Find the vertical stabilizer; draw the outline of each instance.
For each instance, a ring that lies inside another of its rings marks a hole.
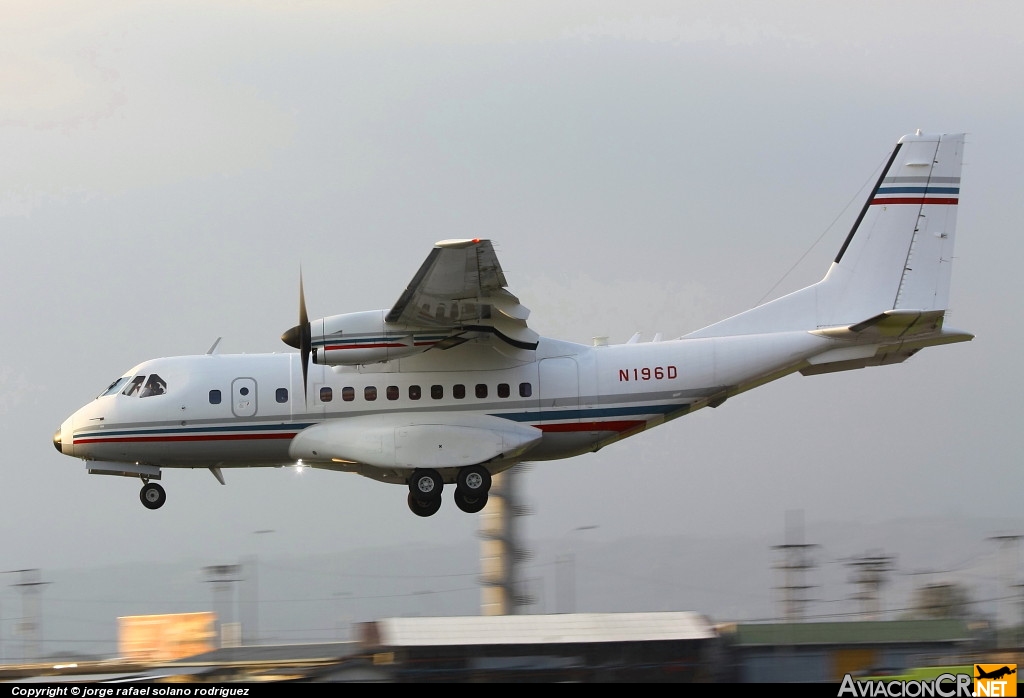
[[[829,324],[853,323],[887,309],[944,310],[948,308],[949,293],[963,148],[963,134],[938,136],[906,136],[900,140],[891,162],[865,206],[823,283],[840,287],[835,300],[834,316],[826,320]]]
[[[901,138],[825,278],[818,283],[687,335],[687,337],[706,337],[782,331],[806,330],[843,325],[852,325],[891,310],[945,311],[948,304],[964,139],[964,134],[928,135],[915,134]]]

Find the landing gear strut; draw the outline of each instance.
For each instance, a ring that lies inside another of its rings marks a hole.
[[[164,490],[159,484],[153,483],[147,483],[142,488],[140,494],[140,498],[143,505],[147,508],[153,510],[160,508],[166,502],[166,495]]]

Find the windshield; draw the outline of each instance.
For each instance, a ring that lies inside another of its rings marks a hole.
[[[103,394],[109,394],[116,391],[125,381],[130,381],[126,387],[121,391],[123,395],[130,397],[137,396],[144,398],[159,395],[165,394],[167,389],[167,385],[165,381],[156,374],[152,374],[148,378],[144,375],[140,375],[133,377],[126,377],[116,382]]]
[[[100,394],[100,397],[110,395],[115,393],[119,391],[126,381],[131,377],[127,376],[119,378],[112,382],[104,392]]]
[[[140,397],[147,397],[164,394],[166,391],[166,383],[156,374],[152,374],[147,381]]]

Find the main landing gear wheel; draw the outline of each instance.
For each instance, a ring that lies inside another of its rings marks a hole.
[[[437,512],[441,505],[441,497],[424,500],[417,499],[410,491],[407,497],[407,503],[411,511],[415,514],[422,517],[427,517],[431,516]]]
[[[467,495],[460,489],[456,489],[454,496],[455,502],[459,509],[467,513],[478,513],[486,506],[488,499],[487,493],[480,495]]]
[[[412,496],[419,500],[440,500],[443,487],[443,480],[439,473],[432,469],[415,469],[409,479],[409,489]]]
[[[153,483],[148,483],[141,488],[140,498],[143,505],[147,508],[153,510],[160,508],[166,502],[166,495],[164,490],[159,484]]]
[[[481,495],[486,498],[492,483],[491,475],[487,469],[479,465],[473,465],[460,468],[457,477],[457,491],[461,491],[471,497],[476,497]]]

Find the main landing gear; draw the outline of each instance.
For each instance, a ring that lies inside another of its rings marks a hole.
[[[424,468],[414,470],[408,481],[410,492],[406,500],[410,510],[418,516],[427,517],[433,515],[439,510],[444,482],[441,476],[436,470]],[[465,466],[459,470],[456,481],[457,486],[454,495],[455,502],[459,509],[467,513],[476,513],[482,510],[486,505],[492,480],[489,471],[481,465]]]
[[[140,494],[140,498],[143,505],[147,508],[153,510],[160,508],[166,502],[166,495],[164,489],[159,484],[146,482],[142,488]]]

